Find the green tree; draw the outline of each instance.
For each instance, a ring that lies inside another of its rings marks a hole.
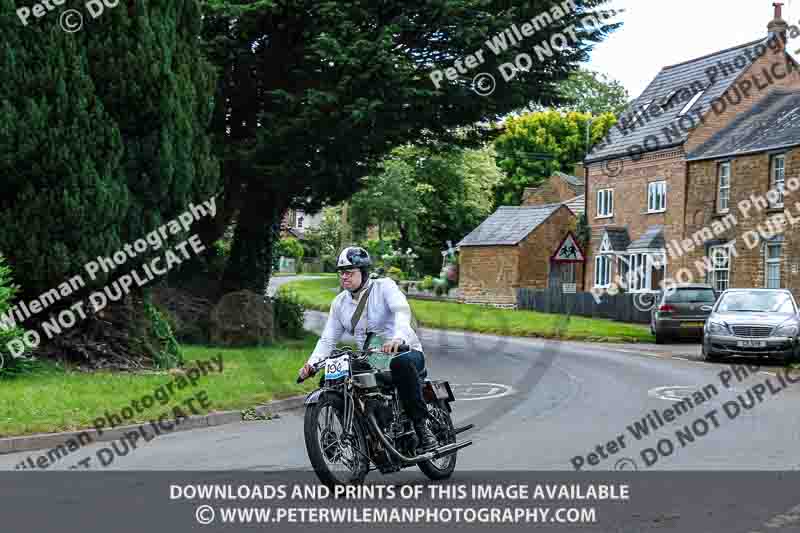
[[[0,145],[0,188],[0,248],[7,257],[25,296],[33,297],[62,283],[67,278],[81,273],[86,262],[117,249],[123,244],[121,222],[129,211],[132,201],[123,170],[123,144],[119,128],[103,104],[91,75],[85,51],[76,36],[67,34],[45,19],[24,27],[15,14],[15,3],[10,0],[0,0],[0,31],[4,36],[0,48]]]
[[[624,112],[631,99],[630,95],[623,85],[619,82],[610,78],[602,73],[582,68],[571,75],[565,80],[559,84],[558,91],[565,101],[558,109],[565,111],[572,111],[597,115],[608,113],[618,116]]]
[[[586,113],[569,112],[565,113],[553,110],[548,110],[511,118],[506,121],[504,133],[497,138],[494,144],[498,158],[498,166],[505,172],[505,176],[494,190],[494,198],[495,206],[506,205],[519,205],[525,188],[537,185],[557,171],[571,173],[575,164],[581,161],[587,152],[587,127],[589,131],[589,146],[603,138],[616,121],[615,117],[609,113],[594,117]]]
[[[314,251],[309,257],[318,257],[333,256],[337,254],[338,250],[338,245],[341,241],[342,206],[339,205],[335,206],[329,206],[322,209],[322,218],[318,227],[312,227],[305,231],[303,244],[307,251]]]
[[[225,290],[248,288],[261,291],[268,282],[271,241],[269,226],[290,205],[312,212],[322,205],[332,205],[346,199],[359,189],[359,179],[371,174],[392,148],[406,143],[453,139],[455,128],[498,117],[534,99],[548,105],[558,103],[555,86],[587,58],[588,50],[618,25],[599,28],[581,25],[588,13],[596,14],[606,0],[577,0],[578,9],[544,27],[524,45],[530,48],[573,25],[576,37],[575,45],[546,57],[508,83],[499,83],[491,97],[479,97],[472,89],[473,72],[436,86],[430,76],[434,69],[449,68],[455,60],[484,47],[486,40],[523,20],[529,20],[554,7],[556,2],[445,0],[438,2],[377,2],[373,0],[301,2],[282,2],[242,0],[207,0],[204,37],[211,57],[222,72],[215,125],[223,166],[226,197],[221,222],[204,238],[215,241],[214,229],[227,227],[227,218],[237,217],[237,230],[225,279]],[[497,73],[499,64],[513,60],[520,50],[512,47],[497,55],[485,50],[483,69]],[[477,129],[472,140],[484,133]]]
[[[491,210],[491,190],[503,178],[495,162],[492,148],[470,149],[442,145],[434,147],[406,146],[396,149],[382,164],[382,172],[363,179],[366,187],[352,197],[353,224],[363,233],[366,226],[380,224],[381,229],[398,232],[397,248],[404,251],[411,247],[420,257],[420,268],[425,272],[438,273],[441,265],[441,252],[447,240],[457,241],[479,224]]]
[[[96,19],[86,19],[84,30],[70,35],[60,29],[58,17],[44,18],[24,27],[15,15],[14,1],[0,0],[0,29],[5,37],[0,47],[0,170],[4,176],[0,198],[0,248],[6,253],[26,296],[36,296],[83,272],[83,265],[99,256],[108,256],[185,210],[190,202],[206,201],[215,190],[219,169],[212,153],[208,127],[213,107],[215,72],[197,45],[202,16],[196,0],[132,2],[106,12]],[[128,261],[125,268],[86,282],[97,286],[129,271],[158,252],[150,251]],[[114,346],[125,344],[126,334],[114,330],[127,322],[121,319],[113,328],[91,328],[91,335],[115,335]],[[107,352],[110,345],[96,339],[78,350],[82,356]],[[144,315],[143,299],[136,295],[137,308],[131,312]],[[59,302],[68,306],[77,295]],[[130,348],[137,346],[129,335]]]

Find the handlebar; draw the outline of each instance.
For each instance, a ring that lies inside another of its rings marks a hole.
[[[376,349],[361,351],[355,351],[351,349],[334,349],[331,354],[313,365],[314,372],[307,377],[313,377],[324,365],[325,361],[343,356],[343,355],[348,354],[352,355],[355,354],[355,358],[366,358],[367,354],[372,353],[389,353],[387,352],[382,352]],[[411,350],[410,346],[406,344],[398,345],[398,351],[391,355],[398,355],[401,353],[407,352]],[[299,384],[306,380],[305,379],[298,376],[296,383]]]

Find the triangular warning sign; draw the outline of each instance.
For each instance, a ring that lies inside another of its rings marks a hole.
[[[563,240],[550,260],[557,262],[573,262],[580,263],[584,262],[585,258],[582,250],[578,244],[576,239],[572,232],[569,232]]]

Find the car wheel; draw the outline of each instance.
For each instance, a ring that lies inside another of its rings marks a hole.
[[[720,361],[721,357],[712,353],[710,350],[707,350],[705,342],[702,342],[701,355],[703,360],[707,362],[715,362]]]

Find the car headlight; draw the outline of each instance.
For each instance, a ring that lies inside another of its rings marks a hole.
[[[714,322],[708,321],[708,329],[710,333],[715,334],[729,334],[730,332],[728,328],[725,324],[721,323]]]
[[[794,323],[785,323],[778,327],[774,332],[774,336],[787,337],[795,337],[798,333],[798,326]]]

